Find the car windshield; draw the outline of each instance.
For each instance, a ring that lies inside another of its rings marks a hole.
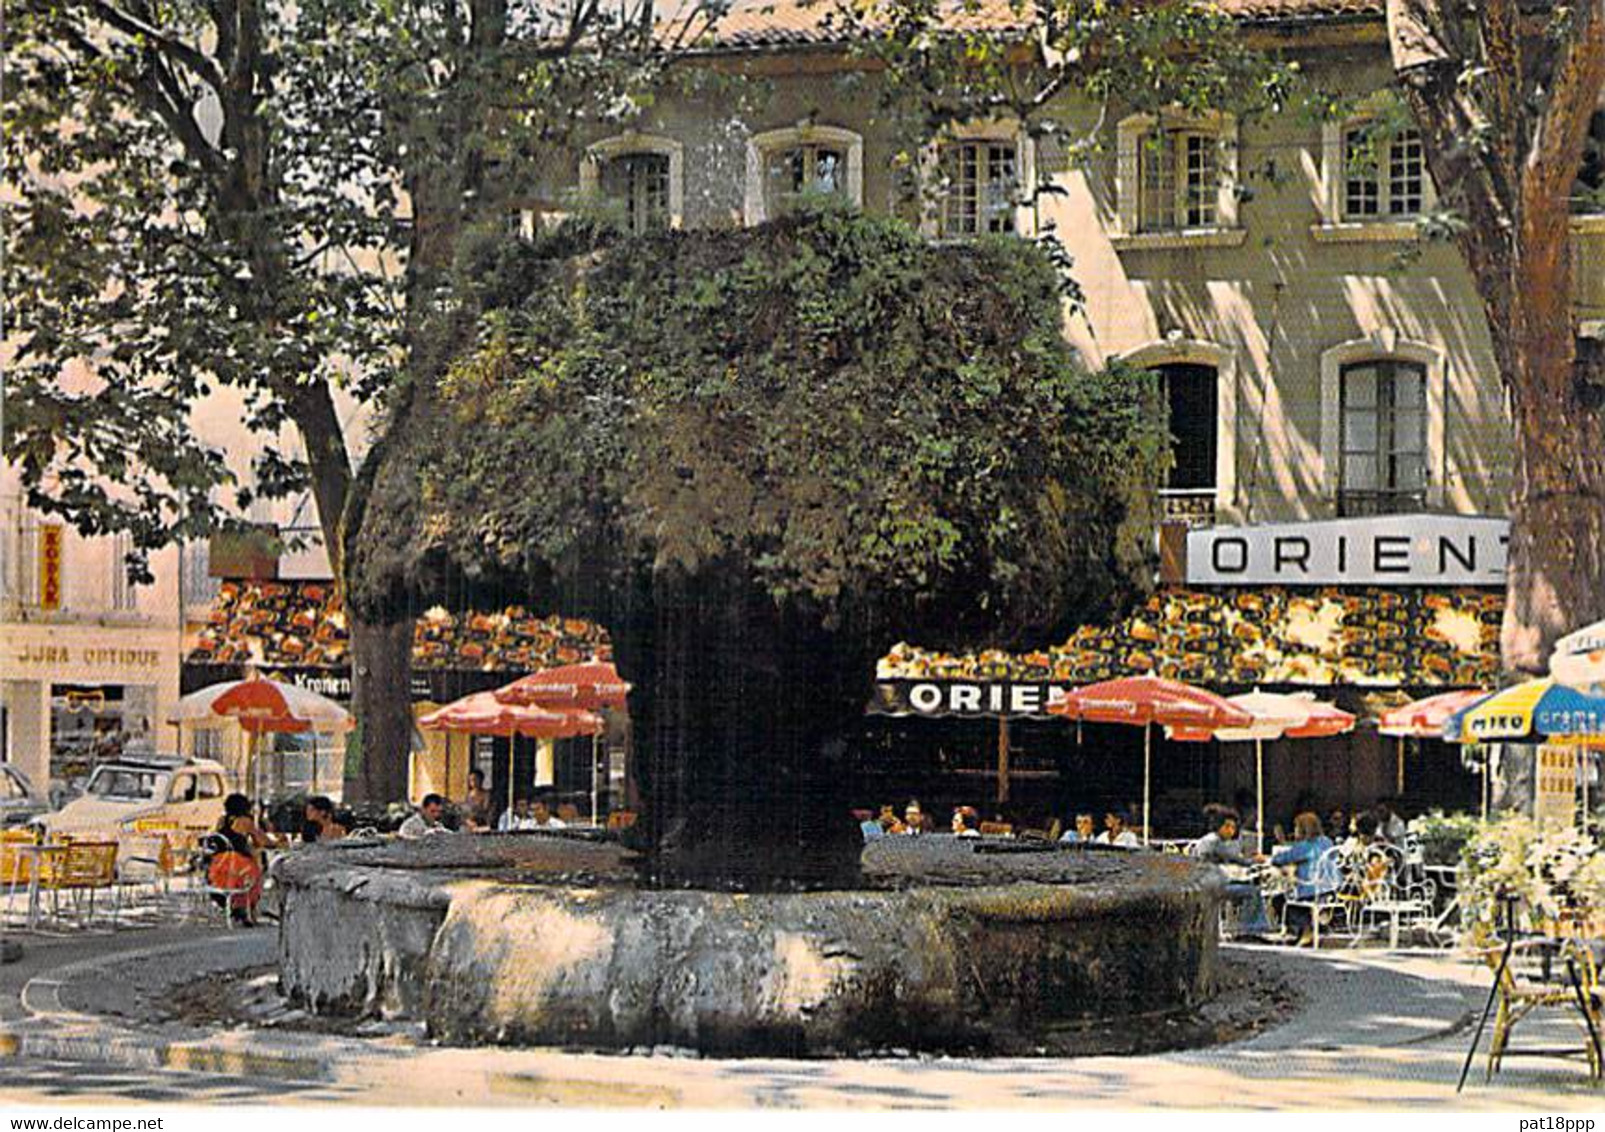
[[[121,767],[100,767],[95,771],[86,788],[86,793],[91,796],[112,799],[146,800],[157,796],[158,772]]]

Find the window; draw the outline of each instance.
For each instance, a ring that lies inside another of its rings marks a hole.
[[[601,166],[600,184],[604,197],[612,203],[622,207],[626,229],[633,234],[640,235],[670,226],[670,161],[667,155],[655,153],[630,153],[608,158]]]
[[[197,778],[196,798],[204,800],[224,797],[224,788],[222,780],[217,774],[199,774]]]
[[[1168,491],[1178,493],[1214,493],[1217,473],[1217,372],[1213,366],[1193,364],[1166,364],[1157,366],[1169,408],[1173,463],[1167,486]]]
[[[111,609],[120,613],[137,610],[137,586],[129,580],[127,560],[133,549],[132,537],[126,532],[120,532],[112,538],[111,584]]]
[[[1015,213],[1018,192],[1017,149],[1013,141],[965,141],[944,142],[940,150],[940,169],[944,184],[939,230],[940,235],[947,238],[959,238],[991,233],[1011,233],[1016,230]]]
[[[197,539],[184,544],[182,552],[183,580],[183,600],[186,605],[209,605],[215,600],[220,588],[220,580],[210,575],[210,554],[211,544],[209,539]]]
[[[765,174],[765,191],[766,213],[770,216],[781,216],[809,197],[845,197],[847,193],[846,175],[847,157],[843,149],[821,145],[804,145],[794,148],[769,152]]]
[[[1341,457],[1338,508],[1341,516],[1397,513],[1422,509],[1427,501],[1427,383],[1425,366],[1395,359],[1348,364],[1340,372]]]
[[[1218,139],[1210,134],[1192,130],[1166,128],[1153,131],[1144,139],[1139,177],[1139,230],[1146,232],[1174,231],[1178,229],[1212,227],[1217,224],[1220,175],[1217,157]]]
[[[1425,209],[1427,183],[1422,142],[1419,132],[1411,127],[1388,136],[1378,136],[1370,122],[1350,126],[1344,131],[1342,153],[1343,179],[1342,218],[1349,221],[1364,221],[1382,218],[1406,218],[1418,215]]]
[[[195,775],[189,774],[182,774],[175,777],[169,792],[169,800],[175,802],[191,802],[196,800],[197,792]]]
[[[1164,115],[1132,114],[1117,124],[1118,147],[1115,192],[1119,228],[1111,235],[1114,246],[1122,250],[1240,246],[1246,235],[1239,225],[1239,201],[1235,189],[1238,161],[1238,129],[1235,117],[1222,113],[1195,116],[1177,113]]]

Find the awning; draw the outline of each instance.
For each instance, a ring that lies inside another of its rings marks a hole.
[[[1265,587],[1233,590],[1165,589],[1113,626],[1081,626],[1062,644],[1021,654],[990,650],[953,655],[899,643],[877,665],[883,701],[911,706],[917,714],[931,714],[912,701],[914,685],[970,683],[989,707],[1000,694],[1010,703],[1014,684],[1063,689],[1129,675],[1152,674],[1219,689],[1274,685],[1428,689],[1493,685],[1498,675],[1498,638],[1504,603],[1503,592],[1483,589],[1412,590]],[[1039,710],[969,711],[969,692],[958,709],[947,694],[948,714],[1037,715]]]

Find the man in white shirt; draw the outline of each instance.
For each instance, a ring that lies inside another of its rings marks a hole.
[[[432,834],[451,832],[443,825],[445,799],[437,794],[429,794],[424,797],[417,811],[405,820],[397,832],[398,837],[409,840],[421,839]]]
[[[1095,843],[1131,849],[1140,848],[1140,840],[1137,834],[1127,826],[1126,816],[1123,812],[1111,811],[1105,814],[1105,830],[1096,837]]]

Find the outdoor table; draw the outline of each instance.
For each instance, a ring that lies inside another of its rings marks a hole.
[[[30,932],[37,931],[40,911],[40,884],[44,863],[51,857],[65,857],[69,847],[59,844],[23,844],[12,845],[11,850],[21,859],[30,860],[26,928]]]

